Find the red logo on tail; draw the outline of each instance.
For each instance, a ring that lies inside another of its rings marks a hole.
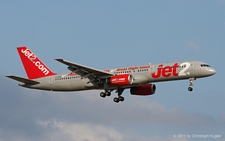
[[[18,47],[17,49],[20,56],[25,69],[29,79],[33,79],[42,77],[47,76],[53,75],[56,73],[54,73],[46,66],[42,62],[39,58],[26,47]]]

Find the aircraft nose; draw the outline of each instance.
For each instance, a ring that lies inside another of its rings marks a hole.
[[[212,68],[209,68],[209,71],[210,75],[214,75],[216,72],[216,70]]]

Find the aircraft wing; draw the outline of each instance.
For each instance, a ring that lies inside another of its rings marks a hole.
[[[96,82],[101,82],[101,80],[99,79],[111,76],[113,76],[113,73],[107,72],[100,70],[89,67],[75,63],[67,61],[68,60],[60,59],[54,59],[68,66],[68,69],[73,72],[83,77],[88,78],[90,79],[90,83],[91,82],[94,84],[98,83]]]
[[[39,84],[40,82],[28,79],[16,76],[11,75],[9,76],[5,76],[7,77],[20,82],[27,84]]]

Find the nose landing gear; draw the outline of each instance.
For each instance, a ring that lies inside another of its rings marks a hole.
[[[193,88],[192,87],[188,87],[189,92],[190,91],[193,91]]]
[[[192,85],[193,87],[193,81],[197,79],[195,78],[189,78],[189,82],[190,82],[188,89],[189,91],[193,91]]]

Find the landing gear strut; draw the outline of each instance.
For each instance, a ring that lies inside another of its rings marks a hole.
[[[104,86],[105,92],[101,92],[100,95],[101,97],[105,98],[107,96],[111,96],[111,92],[114,90],[109,90],[108,92],[107,88],[108,90],[107,80],[108,79],[106,79],[103,86]]]
[[[189,78],[190,85],[189,85],[188,89],[189,91],[193,91],[192,85],[193,87],[193,81],[197,79],[193,78]]]
[[[118,92],[118,97],[116,97],[112,100],[117,103],[121,101],[122,103],[124,101],[124,97],[121,96],[124,90],[123,88],[118,88],[116,92],[117,94]],[[107,96],[111,96],[111,92],[114,90],[105,90],[105,92],[101,92],[100,95],[103,99],[104,98]]]

